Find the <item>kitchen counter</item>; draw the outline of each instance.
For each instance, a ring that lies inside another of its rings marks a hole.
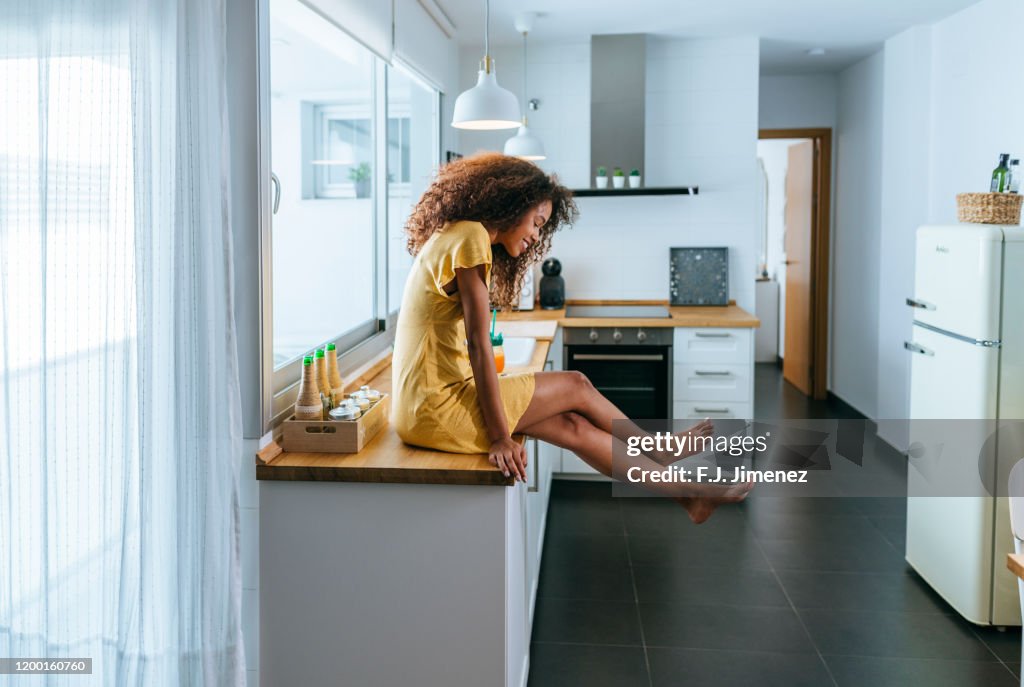
[[[339,454],[282,451],[282,447],[274,441],[257,455],[257,480],[358,482],[508,486],[515,484],[511,477],[507,478],[487,461],[487,454],[456,454],[410,446],[402,442],[392,426],[388,425],[361,451],[355,454]],[[548,320],[536,322],[525,321],[503,324],[499,330],[507,337],[525,337],[538,339],[529,365],[518,368],[510,367],[507,372],[542,371],[558,322]],[[372,388],[390,393],[392,386],[391,369],[389,365],[365,383]]]
[[[564,327],[675,327],[728,328],[756,328],[760,326],[760,319],[731,302],[726,306],[668,306],[666,301],[584,301],[569,301],[569,304],[590,305],[660,305],[669,307],[670,318],[566,318],[565,309],[547,310],[518,311],[499,314],[498,320],[503,323],[534,322],[554,322]]]
[[[259,522],[260,670],[264,685],[396,685],[414,683],[419,687],[450,687],[454,685],[491,685],[521,687],[527,680],[531,634],[552,475],[560,459],[560,449],[535,440],[526,441],[529,484],[508,480],[481,455],[452,454],[406,446],[388,426],[358,454],[285,453],[264,450],[257,468],[260,494]],[[538,338],[531,362],[520,370],[542,370],[558,325],[554,322],[526,322],[500,328],[505,335]],[[352,378],[351,385],[366,383],[383,391],[391,388],[390,365]]]

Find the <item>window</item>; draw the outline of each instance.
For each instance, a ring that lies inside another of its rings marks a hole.
[[[346,107],[335,105],[314,105],[315,124],[311,128],[315,137],[314,146],[316,157],[308,162],[312,169],[307,172],[314,174],[315,198],[369,198],[371,186],[371,161],[373,157],[372,140],[372,123],[368,112],[357,113]]]
[[[439,104],[437,91],[401,69],[389,67],[387,71],[387,118],[388,222],[388,284],[387,307],[389,313],[394,312],[400,307],[405,283],[412,261],[405,244],[404,227],[407,218],[429,183],[439,161]]]
[[[400,67],[388,65],[325,18],[298,0],[276,0],[270,3],[269,135],[273,206],[270,224],[270,272],[266,281],[270,283],[273,372],[271,418],[284,413],[300,375],[301,357],[328,342],[336,342],[344,363],[345,353],[378,336],[385,343],[412,260],[405,248],[403,230],[408,213],[424,189],[439,161],[439,92]]]

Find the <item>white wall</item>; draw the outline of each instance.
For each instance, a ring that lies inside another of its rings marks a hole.
[[[930,52],[931,40],[929,27],[916,27],[887,40],[884,51],[884,88],[882,174],[881,180],[882,220],[879,244],[877,416],[880,436],[901,451],[909,446],[906,423],[887,423],[883,420],[909,417],[909,395],[910,357],[903,347],[903,342],[911,338],[912,314],[905,304],[905,298],[912,295],[914,278],[913,269],[916,227],[927,221],[931,179],[933,172],[929,148],[931,120],[930,105],[931,75]]]
[[[806,128],[835,128],[837,119],[838,76],[834,74],[801,74],[797,75],[766,75],[760,77],[759,126],[763,129]]]
[[[912,314],[903,301],[913,290],[915,230],[923,223],[955,223],[955,196],[957,192],[987,190],[988,179],[1000,152],[1024,153],[1024,125],[1017,113],[1024,111],[1024,91],[1006,87],[1008,70],[992,67],[1006,61],[1007,50],[1018,44],[1024,21],[1024,4],[1016,0],[984,0],[931,25],[912,28],[887,40],[885,47],[885,80],[883,182],[883,218],[880,253],[877,408],[880,419],[905,418],[909,415],[910,360],[901,343],[910,337]],[[907,448],[906,434],[883,424],[879,434],[899,449]]]
[[[568,299],[667,299],[669,255],[670,246],[730,246],[730,297],[747,310],[754,312],[754,280],[759,251],[758,184],[756,161],[758,77],[758,40],[752,36],[714,39],[669,39],[650,36],[648,41],[645,170],[641,170],[646,185],[699,185],[700,195],[627,198],[579,198],[580,223],[555,237],[551,254],[562,261]],[[541,98],[541,109],[530,114],[531,127],[541,136],[550,158],[540,165],[559,174],[570,187],[589,186],[589,45],[585,44],[552,45],[530,44],[530,97]],[[520,49],[496,50],[499,83],[518,91]],[[460,141],[462,152],[501,148],[509,134],[461,132]],[[470,68],[480,56],[474,51],[461,51],[460,80],[463,88],[472,84],[475,77]]]
[[[879,248],[881,216],[882,106],[884,56],[879,52],[844,70],[839,77],[838,132],[835,149],[837,162],[835,223],[832,234],[832,283],[830,349],[830,390],[868,417],[876,417],[877,397],[877,371]]]
[[[932,25],[932,63],[930,164],[932,169],[929,199],[929,221],[934,222],[952,222],[956,221],[955,194],[966,191],[987,191],[991,172],[1000,152],[1011,152],[1013,157],[1024,157],[1024,92],[1018,87],[1020,68],[1019,48],[1024,26],[1024,4],[1017,0],[985,0]]]

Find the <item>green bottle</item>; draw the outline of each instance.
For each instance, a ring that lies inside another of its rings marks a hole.
[[[993,170],[990,188],[990,192],[995,193],[1000,193],[1008,191],[1009,171],[1008,166],[1009,154],[1000,154],[998,167]]]

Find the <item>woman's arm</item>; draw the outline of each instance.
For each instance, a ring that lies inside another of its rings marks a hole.
[[[461,297],[470,361],[476,385],[477,395],[491,445],[489,451],[489,460],[507,476],[511,474],[521,480],[526,481],[526,453],[524,447],[511,438],[501,398],[489,329],[489,294],[485,280],[484,265],[466,269],[456,269],[456,281]]]

